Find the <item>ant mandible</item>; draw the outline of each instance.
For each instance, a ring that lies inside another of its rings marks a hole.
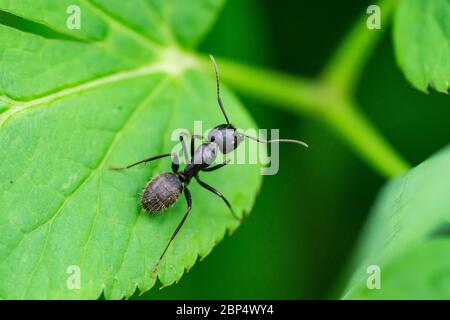
[[[211,60],[214,67],[216,77],[217,101],[227,123],[216,126],[208,133],[208,142],[202,144],[195,150],[195,139],[204,137],[192,135],[190,143],[190,155],[188,156],[187,148],[182,134],[179,138],[182,146],[183,155],[187,163],[185,167],[181,172],[179,169],[179,160],[176,153],[167,153],[147,158],[124,167],[110,167],[111,170],[121,170],[128,169],[137,165],[170,156],[172,157],[172,172],[163,173],[153,178],[146,186],[141,196],[140,203],[142,208],[149,213],[155,213],[163,211],[173,205],[179,198],[183,192],[187,203],[187,209],[182,219],[170,237],[166,246],[152,271],[154,275],[172,242],[185,222],[192,208],[192,198],[188,186],[192,178],[193,178],[204,188],[222,199],[231,212],[234,218],[242,222],[242,220],[236,213],[229,202],[222,193],[200,179],[199,175],[200,171],[205,172],[209,172],[214,171],[223,167],[230,162],[226,160],[220,164],[210,166],[216,159],[218,150],[224,154],[232,152],[246,138],[262,143],[285,142],[289,142],[298,144],[308,147],[306,143],[297,140],[289,139],[264,140],[259,138],[250,136],[240,132],[230,123],[224,108],[220,94],[219,74],[217,65],[213,56],[210,55]]]

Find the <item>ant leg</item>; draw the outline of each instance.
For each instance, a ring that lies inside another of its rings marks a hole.
[[[195,178],[200,185],[204,188],[213,193],[222,199],[230,210],[234,218],[238,220],[242,223],[243,219],[238,217],[231,205],[228,201],[223,195],[223,194],[211,186],[204,182],[200,180],[199,176],[197,175],[196,174]]]
[[[178,157],[175,153],[171,156],[173,157],[172,162],[172,170],[175,174],[178,173],[179,167],[179,161]]]
[[[196,135],[190,134],[191,138],[190,147],[190,155],[192,160],[194,155],[195,149],[195,139],[204,140],[204,137],[200,135]],[[184,141],[184,136],[189,136],[185,133],[183,131],[180,135],[180,141],[182,141],[183,151],[184,154],[187,160],[187,149],[183,141]]]
[[[166,157],[171,156],[170,152],[166,154],[164,154],[148,158],[145,159],[132,164],[124,167],[118,167],[110,166],[109,169],[112,170],[122,170],[127,169],[142,163],[146,163],[151,161]]]
[[[226,160],[222,163],[214,166],[203,169],[200,171],[209,172],[214,171],[219,169],[223,167],[228,164],[231,160],[232,159],[228,159]]]
[[[184,190],[184,192],[187,204],[187,209],[181,221],[178,225],[177,227],[172,234],[164,250],[152,271],[152,274],[155,275],[159,266],[169,247],[186,220],[192,207],[192,201],[191,194],[187,187],[185,185]]]
[[[190,152],[192,162],[194,158],[195,148],[195,137],[193,134],[191,137],[190,148]]]
[[[204,137],[200,135],[192,135],[191,138],[190,151],[191,155],[191,159],[193,159],[195,151],[195,139],[198,139],[202,141],[204,140]]]
[[[179,137],[180,141],[180,142],[182,146],[183,156],[186,162],[186,163],[190,163],[190,159],[188,155],[187,150],[186,144],[184,140],[184,137],[181,133]]]

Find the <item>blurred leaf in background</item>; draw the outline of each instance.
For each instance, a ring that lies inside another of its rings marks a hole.
[[[353,272],[352,281],[348,287],[346,298],[354,298],[433,299],[450,299],[450,258],[448,254],[450,247],[449,235],[450,227],[450,199],[447,194],[450,189],[450,145],[429,159],[407,173],[393,180],[383,189],[369,218],[367,226],[363,230],[353,268],[349,269]],[[367,285],[368,271],[369,266],[376,266],[380,269],[378,291]]]

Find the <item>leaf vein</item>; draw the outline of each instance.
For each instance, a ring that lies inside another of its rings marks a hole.
[[[173,72],[173,67],[168,61],[162,61],[159,63],[155,63],[135,69],[117,72],[107,76],[66,88],[60,91],[35,99],[15,106],[0,115],[0,128],[16,114],[25,110],[42,105],[48,104],[60,99],[86,91],[112,83],[128,79],[136,78],[158,73],[169,73]]]

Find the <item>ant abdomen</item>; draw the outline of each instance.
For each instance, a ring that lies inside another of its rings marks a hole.
[[[173,173],[163,173],[153,178],[148,184],[144,190],[141,196],[141,205],[144,210],[151,213],[161,212],[173,205],[177,201],[181,194],[182,190],[182,184],[179,178]]]

